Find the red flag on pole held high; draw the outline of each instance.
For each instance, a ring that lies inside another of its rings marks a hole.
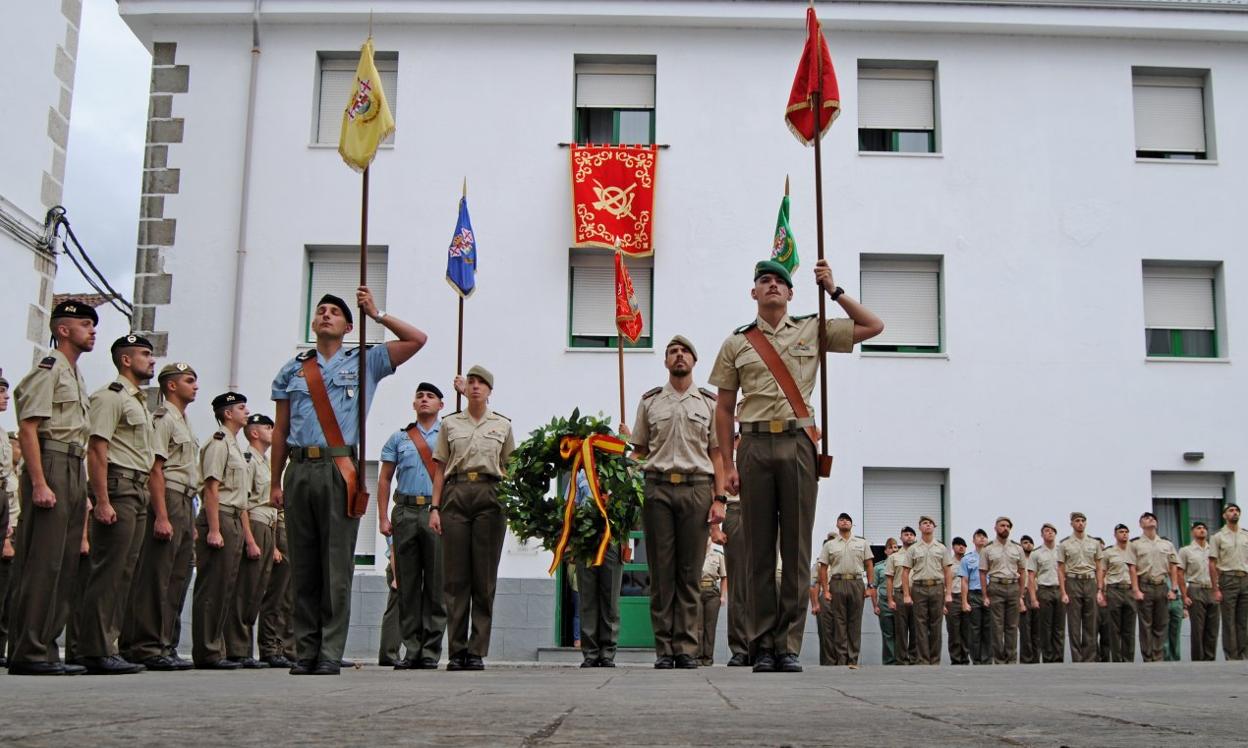
[[[630,342],[636,343],[642,334],[643,328],[643,318],[636,297],[631,279],[625,266],[623,260],[622,252],[616,251],[615,256],[616,322],[620,334],[628,338]]]
[[[812,107],[812,94],[819,92],[822,111],[820,115],[820,138],[840,113],[839,90],[828,47],[812,5],[807,10],[807,38],[793,84],[785,114],[785,120],[793,134],[805,145],[811,145],[815,138],[815,119]]]

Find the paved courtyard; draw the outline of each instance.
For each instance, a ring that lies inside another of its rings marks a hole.
[[[811,667],[801,675],[755,675],[744,669],[706,668],[690,672],[624,666],[611,670],[526,665],[494,666],[482,673],[399,672],[366,665],[335,678],[293,677],[278,671],[57,678],[20,678],[0,674],[0,744],[17,746],[114,745],[424,745],[557,746],[702,745],[709,746],[886,745],[1202,746],[1243,745],[1248,731],[1248,665],[1219,663],[1199,665],[1172,663],[1152,665],[1038,666],[843,669]]]

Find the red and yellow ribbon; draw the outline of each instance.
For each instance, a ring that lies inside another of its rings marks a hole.
[[[576,477],[579,470],[585,471],[591,495],[604,520],[604,532],[592,566],[600,566],[603,562],[611,537],[610,525],[605,498],[602,494],[599,486],[595,452],[623,455],[627,448],[626,442],[610,435],[595,434],[583,439],[570,435],[562,437],[560,444],[560,453],[563,460],[572,459],[569,485],[564,514],[564,521],[560,539],[554,551],[554,559],[548,571],[552,575],[560,564],[573,527],[576,502]]]

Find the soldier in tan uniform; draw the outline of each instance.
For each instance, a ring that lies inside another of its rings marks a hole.
[[[650,573],[651,620],[655,635],[656,669],[697,667],[698,641],[699,575],[706,549],[707,526],[723,522],[727,499],[720,487],[722,480],[715,422],[715,393],[695,387],[692,374],[698,356],[690,340],[678,334],[666,345],[664,364],[669,373],[667,384],[647,391],[639,404],[630,440],[636,457],[644,459],[645,499],[642,518]]]
[[[13,540],[20,510],[17,500],[17,479],[13,445],[8,433],[0,428],[0,667],[7,667],[7,659],[8,614],[7,605],[8,593],[15,552]],[[9,383],[0,369],[0,412],[7,411],[9,403]]]
[[[238,443],[237,434],[245,428],[249,414],[244,395],[227,391],[212,400],[214,415],[220,427],[206,443],[201,451],[202,505],[196,521],[195,553],[197,568],[192,601],[192,655],[196,668],[230,670],[239,668],[240,664],[228,658],[225,630],[233,607],[237,579],[244,550],[242,519],[247,507],[253,478],[248,461]]]
[[[1058,580],[1061,603],[1066,606],[1067,628],[1073,662],[1097,662],[1097,623],[1099,600],[1103,586],[1103,569],[1100,563],[1102,553],[1101,542],[1086,534],[1086,515],[1077,511],[1070,514],[1072,533],[1057,545]]]
[[[1027,569],[1031,608],[1036,619],[1035,626],[1038,632],[1038,653],[1041,663],[1060,662],[1064,661],[1065,637],[1065,618],[1058,576],[1058,553],[1056,543],[1056,526],[1046,522],[1041,528],[1042,543],[1034,548],[1028,558]]]
[[[1023,583],[1026,577],[1025,558],[1022,546],[1008,538],[1013,525],[1009,517],[1001,516],[996,519],[994,527],[997,537],[980,552],[979,572],[983,589],[984,604],[991,610],[992,628],[993,658],[994,664],[1011,664],[1017,661],[1018,649],[1017,638],[1018,634],[1019,612],[1025,601]]]
[[[874,581],[874,557],[866,539],[852,534],[853,524],[852,517],[843,511],[837,518],[837,533],[823,544],[819,557],[820,586],[824,591],[822,604],[831,607],[835,635],[833,642],[833,665],[843,665],[857,668],[860,655],[863,606],[869,596],[873,596],[863,578]]]
[[[150,504],[147,511],[147,527],[130,591],[119,646],[124,657],[153,671],[189,670],[194,664],[173,654],[173,627],[182,610],[177,606],[183,585],[190,580],[186,571],[193,554],[193,499],[199,487],[199,445],[185,419],[185,408],[197,397],[198,385],[196,372],[187,363],[174,363],[162,368],[157,378],[164,402],[153,415],[154,431],[152,446],[154,460],[148,485]]]
[[[904,604],[910,609],[914,622],[914,632],[919,664],[939,665],[941,661],[943,613],[945,606],[951,604],[953,553],[934,537],[936,522],[932,517],[922,516],[919,523],[920,539],[909,547],[897,563],[902,569]]]
[[[1035,548],[1034,539],[1029,535],[1024,534],[1018,541],[1024,552],[1024,565],[1025,571],[1020,581],[1022,587],[1023,599],[1019,611],[1019,664],[1037,664],[1040,660],[1039,631],[1039,614],[1031,604],[1030,593],[1030,576],[1031,556]]]
[[[714,541],[717,536],[722,539],[722,533],[716,533],[717,528],[712,528],[703,565],[700,583],[700,622],[698,660],[699,666],[713,666],[716,635],[719,613],[728,591],[728,584],[726,580],[726,568],[722,546]]]
[[[888,557],[885,573],[885,585],[888,610],[892,612],[894,619],[893,634],[896,665],[918,664],[917,643],[913,623],[912,607],[904,604],[903,572],[901,562],[908,550],[916,542],[917,534],[913,528],[906,526],[900,532],[902,543],[895,553]]]
[[[497,497],[497,483],[505,477],[505,466],[515,446],[510,420],[487,407],[494,384],[494,375],[478,364],[470,368],[463,386],[469,403],[466,410],[444,418],[434,451],[435,468],[430,528],[443,537],[445,600],[447,611],[448,671],[484,670],[483,658],[488,654],[498,569],[506,528]]]
[[[717,418],[727,491],[741,493],[743,526],[750,554],[751,650],[756,672],[800,672],[799,657],[807,607],[805,574],[810,562],[818,473],[816,449],[807,430],[814,422],[808,415],[799,419],[768,366],[744,334],[754,327],[761,331],[794,379],[807,414],[819,364],[826,352],[851,352],[853,345],[882,333],[884,322],[836,286],[827,262],[820,259],[815,268],[816,281],[850,317],[826,322],[824,348],[821,352],[819,324],[815,316],[791,317],[787,311],[794,291],[788,269],[772,260],[755,265],[752,297],[757,303],[757,319],[734,332],[721,346],[709,383],[720,388]],[[743,397],[740,417],[741,443],[734,458],[730,443],[739,390]],[[772,577],[778,539],[785,572],[778,590]]]
[[[1214,600],[1219,604],[1222,623],[1223,651],[1227,660],[1241,660],[1248,656],[1248,531],[1239,527],[1241,512],[1237,504],[1227,503],[1223,510],[1224,526],[1211,538],[1209,563],[1211,582],[1214,592]]]
[[[275,560],[275,529],[277,521],[277,509],[269,504],[271,475],[268,452],[272,442],[273,420],[264,414],[250,414],[244,432],[249,447],[243,451],[250,473],[250,488],[246,508],[240,516],[244,550],[232,599],[233,603],[225,630],[225,639],[228,658],[249,669],[266,669],[270,664],[254,657],[255,624]]]
[[[837,635],[830,602],[826,578],[821,584],[819,575],[820,566],[817,560],[812,566],[810,584],[810,611],[816,622],[819,651],[819,666],[830,666],[834,664],[835,639]],[[837,533],[833,532],[826,536],[824,543],[835,537]]]
[[[78,613],[77,661],[91,673],[114,674],[137,673],[144,667],[121,658],[117,645],[131,582],[147,530],[148,480],[153,463],[154,424],[141,387],[155,375],[155,360],[151,343],[140,336],[130,335],[117,339],[110,348],[118,379],[92,394],[89,405],[89,444],[87,460],[93,506],[90,522],[90,570]]]
[[[1213,598],[1209,567],[1208,529],[1204,522],[1198,521],[1191,526],[1192,542],[1179,551],[1180,573],[1179,579],[1185,607],[1189,613],[1191,661],[1215,661],[1218,635],[1219,609]]]
[[[1137,605],[1143,596],[1139,589],[1135,553],[1129,541],[1129,528],[1121,523],[1115,526],[1115,544],[1107,547],[1102,551],[1103,586],[1100,603],[1108,617],[1107,635],[1110,658],[1114,662],[1133,662],[1135,653],[1135,625]]]
[[[1169,604],[1176,596],[1178,588],[1178,567],[1179,561],[1176,549],[1170,541],[1157,535],[1157,517],[1151,512],[1145,511],[1138,520],[1143,534],[1130,542],[1136,558],[1138,585],[1142,596],[1138,600],[1138,614],[1140,649],[1144,662],[1163,662],[1163,645],[1168,638]]]
[[[56,345],[14,388],[20,447],[26,464],[19,486],[22,518],[14,570],[17,585],[11,594],[9,674],[58,675],[85,672],[82,666],[62,663],[55,639],[68,622],[72,589],[78,570],[80,544],[85,528],[87,490],[83,465],[88,437],[88,392],[77,365],[80,355],[93,349],[98,318],[93,308],[74,300],[56,305],[49,325]]]
[[[723,547],[726,573],[729,580],[727,598],[727,635],[730,658],[727,665],[731,667],[741,667],[750,665],[748,637],[747,633],[748,603],[747,565],[748,561],[748,550],[745,546],[744,531],[741,525],[740,498],[735,494],[728,493],[724,520],[722,526],[725,537]]]
[[[966,578],[961,575],[961,565],[967,549],[967,544],[964,538],[955,535],[950,544],[954,559],[951,593],[954,602],[945,609],[946,633],[949,639],[947,647],[951,665],[970,665],[969,648],[971,635],[970,616],[962,607],[963,589],[967,583]]]
[[[295,648],[292,617],[293,605],[293,588],[291,581],[284,511],[278,510],[274,536],[275,541],[274,564],[261,605],[257,635],[257,643],[261,659],[274,668],[288,668],[294,666]]]

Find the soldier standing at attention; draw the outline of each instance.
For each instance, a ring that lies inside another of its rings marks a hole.
[[[878,617],[881,631],[882,657],[882,665],[897,665],[895,641],[894,614],[889,602],[892,598],[888,576],[891,572],[891,558],[899,551],[896,539],[889,537],[884,544],[885,562],[876,565],[874,569],[874,586],[876,594],[872,597],[874,614]],[[881,599],[880,590],[885,590],[885,599]]]
[[[749,549],[749,593],[752,607],[751,648],[755,672],[801,672],[800,653],[807,608],[805,575],[809,569],[819,466],[814,442],[817,438],[809,403],[820,362],[826,352],[850,352],[854,345],[882,333],[885,323],[836,285],[826,260],[819,260],[814,271],[817,282],[850,318],[828,320],[824,332],[825,350],[819,350],[821,336],[816,316],[792,317],[787,312],[794,291],[788,269],[771,259],[755,265],[751,295],[757,304],[757,319],[736,331],[722,345],[709,381],[719,388],[717,426],[727,492],[740,492],[746,543]],[[732,424],[739,390],[743,395],[740,424],[742,439],[735,457],[731,448]],[[772,573],[777,554],[777,539],[784,570],[778,589]],[[784,393],[785,388],[794,393],[794,403]]]
[[[904,605],[903,568],[902,562],[909,549],[916,541],[916,534],[913,528],[906,526],[901,531],[902,546],[889,558],[885,568],[888,606],[894,617],[895,662],[899,665],[907,665],[918,664],[917,644],[912,607]]]
[[[967,547],[966,541],[961,536],[953,538],[950,545],[954,555],[954,569],[951,592],[954,603],[948,606],[945,613],[946,631],[949,638],[948,649],[952,666],[969,664],[970,623],[969,614],[962,609],[963,591],[966,585],[966,578],[961,575],[961,565],[966,553]]]
[[[365,395],[370,406],[378,383],[425,345],[427,335],[410,324],[377,309],[372,293],[361,285],[355,295],[360,311],[386,328],[399,339],[367,348],[343,348],[344,338],[353,328],[352,312],[343,299],[327,294],[319,301],[311,324],[317,346],[285,364],[273,381],[272,394],[276,407],[271,466],[271,504],[286,511],[288,540],[295,601],[293,618],[298,658],[291,675],[338,675],[350,621],[350,601],[359,518],[348,516],[348,506],[356,490],[357,453],[360,395]],[[359,382],[359,355],[367,355],[367,382]]]
[[[918,664],[939,665],[941,658],[942,619],[944,607],[952,602],[951,596],[953,555],[945,545],[933,537],[936,524],[932,517],[922,516],[919,523],[921,538],[909,547],[899,563],[902,568],[904,604],[912,610]]]
[[[991,639],[991,612],[985,604],[979,571],[980,565],[980,553],[988,542],[988,534],[981,528],[977,528],[973,534],[973,542],[974,548],[969,550],[960,563],[956,573],[964,580],[961,604],[964,614],[968,615],[970,623],[970,642],[968,647],[971,660],[975,665],[991,664],[993,659]]]
[[[252,484],[249,463],[237,442],[237,435],[245,427],[249,414],[245,397],[238,393],[225,392],[212,400],[214,416],[220,427],[201,449],[202,504],[196,520],[195,558],[197,567],[192,602],[192,658],[197,669],[236,670],[241,664],[228,658],[225,630],[234,606],[235,586],[244,550],[242,522]]]
[[[1224,526],[1211,538],[1209,553],[1209,567],[1215,602],[1219,604],[1222,623],[1223,651],[1227,660],[1243,660],[1248,653],[1248,531],[1239,527],[1241,511],[1237,504],[1227,503],[1223,509]]]
[[[413,405],[417,419],[392,435],[382,449],[378,489],[379,525],[382,534],[393,538],[394,565],[396,570],[400,637],[408,655],[394,662],[395,669],[436,669],[440,660],[446,623],[446,610],[443,595],[443,551],[441,538],[429,528],[432,500],[433,449],[441,429],[439,414],[443,407],[443,393],[431,383],[421,382],[416,389]],[[393,514],[387,512],[391,482],[397,477]]]
[[[1108,651],[1113,662],[1133,662],[1135,653],[1135,630],[1137,603],[1144,598],[1139,589],[1135,553],[1129,541],[1129,528],[1121,523],[1115,526],[1116,543],[1103,551],[1102,564],[1104,571],[1103,593],[1100,602],[1108,616]]]
[[[1171,542],[1157,535],[1157,517],[1151,512],[1146,511],[1140,516],[1139,523],[1143,535],[1132,540],[1132,549],[1136,557],[1138,582],[1140,593],[1138,615],[1140,638],[1140,650],[1144,662],[1163,662],[1163,646],[1168,636],[1169,614],[1169,602],[1175,598],[1178,587],[1178,556],[1176,550]]]
[[[996,540],[984,547],[980,554],[980,573],[985,606],[991,610],[992,625],[993,661],[997,664],[1011,664],[1017,661],[1018,647],[1017,643],[1019,612],[1024,603],[1023,583],[1026,577],[1024,554],[1022,547],[1008,538],[1013,525],[1009,517],[1001,516],[995,522]]]
[[[748,550],[745,546],[744,531],[741,525],[740,498],[735,494],[726,492],[727,502],[725,509],[725,518],[722,526],[725,537],[723,548],[726,573],[729,580],[727,598],[727,635],[730,658],[727,665],[731,667],[742,667],[751,665],[749,654],[749,645],[746,630],[748,614],[748,577],[747,572]],[[734,450],[739,437],[734,435]]]
[[[833,665],[844,665],[856,669],[859,660],[863,607],[867,596],[874,597],[874,563],[870,546],[864,538],[852,534],[853,524],[852,517],[843,511],[837,518],[837,534],[824,543],[819,556],[820,587],[825,591],[822,604],[831,607],[835,635],[833,642]],[[864,572],[869,584],[864,584]]]
[[[155,361],[150,341],[130,334],[115,341],[109,349],[119,378],[92,394],[89,406],[89,443],[87,459],[93,506],[90,527],[90,571],[78,611],[77,661],[92,674],[124,674],[141,672],[144,667],[121,658],[117,645],[130,585],[147,530],[148,483],[154,460],[154,424],[140,386],[155,376]]]
[[[186,420],[185,409],[198,395],[197,373],[186,363],[173,363],[162,368],[157,379],[163,402],[154,414],[153,463],[148,486],[150,497],[146,534],[132,585],[121,641],[122,654],[130,661],[140,663],[152,671],[184,670],[193,667],[193,663],[176,656],[173,646],[174,621],[180,618],[184,587],[189,581],[189,569],[193,555],[193,500],[199,488],[199,445]]]
[[[443,420],[434,452],[435,467],[430,528],[443,537],[443,548],[449,660],[447,671],[483,671],[483,658],[488,655],[498,569],[506,528],[497,497],[497,485],[505,476],[505,466],[515,446],[510,420],[487,407],[495,382],[493,374],[477,364],[469,369],[465,385],[457,376],[456,389],[467,394],[468,408]],[[582,585],[582,605],[586,586]]]
[[[14,390],[20,448],[26,465],[19,485],[22,517],[14,567],[15,587],[11,593],[9,674],[20,675],[59,675],[85,672],[82,666],[62,663],[55,640],[68,621],[73,586],[78,574],[79,552],[85,531],[87,490],[83,465],[88,437],[88,392],[77,365],[79,357],[95,347],[96,310],[78,301],[66,301],[53,308],[50,322],[55,348],[26,375]]]
[[[1179,578],[1184,605],[1189,612],[1191,661],[1212,661],[1216,658],[1219,618],[1219,609],[1213,598],[1209,567],[1208,529],[1204,522],[1198,521],[1191,526],[1192,542],[1179,551],[1181,573]]]
[[[820,568],[818,560],[812,565],[810,585],[810,610],[816,621],[819,650],[819,666],[830,666],[835,664],[834,650],[837,634],[830,604],[830,596],[826,577],[821,583],[819,574]],[[831,532],[825,537],[824,545],[833,538],[837,533]]]
[[[1030,599],[1030,578],[1031,556],[1035,548],[1034,541],[1029,535],[1023,535],[1019,542],[1024,552],[1024,573],[1020,581],[1022,586],[1023,598],[1019,611],[1019,663],[1024,664],[1037,664],[1040,659],[1039,634],[1039,617]]]
[[[270,664],[254,657],[255,625],[264,593],[275,561],[275,530],[278,510],[269,504],[269,488],[271,480],[268,452],[272,443],[273,420],[264,414],[251,414],[244,429],[248,447],[244,452],[250,475],[247,507],[239,517],[244,539],[244,551],[235,587],[232,607],[225,631],[228,658],[249,669],[266,669]]]
[[[695,386],[692,373],[698,357],[694,345],[685,336],[675,335],[665,348],[664,366],[669,372],[668,382],[643,394],[629,438],[635,458],[644,460],[645,494],[642,518],[650,575],[651,619],[655,635],[656,668],[696,668],[699,649],[699,581],[707,547],[707,525],[719,525],[724,519],[727,500],[721,488],[721,461],[716,424],[716,395]]]
[[[728,592],[724,556],[721,545],[716,542],[717,537],[721,543],[723,535],[717,527],[712,526],[710,534],[700,582],[700,624],[698,658],[698,665],[708,667],[713,665],[717,625],[720,609]]]
[[[1097,662],[1098,608],[1102,603],[1098,600],[1103,589],[1102,544],[1096,538],[1086,535],[1086,514],[1076,511],[1070,514],[1072,533],[1057,545],[1058,580],[1061,603],[1066,606],[1066,617],[1072,658],[1072,662]]]
[[[293,593],[290,581],[290,565],[284,516],[284,510],[278,510],[274,534],[275,538],[274,564],[261,605],[257,635],[257,643],[261,659],[274,668],[288,668],[294,665],[295,650],[291,619],[293,606]]]
[[[13,541],[20,508],[17,504],[17,484],[15,450],[9,434],[0,428],[0,667],[7,667],[7,661],[8,611],[7,601],[15,552]],[[0,369],[0,412],[7,411],[9,403],[9,383]]]
[[[1056,543],[1056,526],[1046,522],[1042,527],[1042,543],[1033,550],[1028,559],[1028,581],[1032,609],[1037,617],[1036,626],[1039,641],[1038,652],[1043,663],[1063,662],[1065,645],[1065,620],[1058,578],[1058,567]]]

